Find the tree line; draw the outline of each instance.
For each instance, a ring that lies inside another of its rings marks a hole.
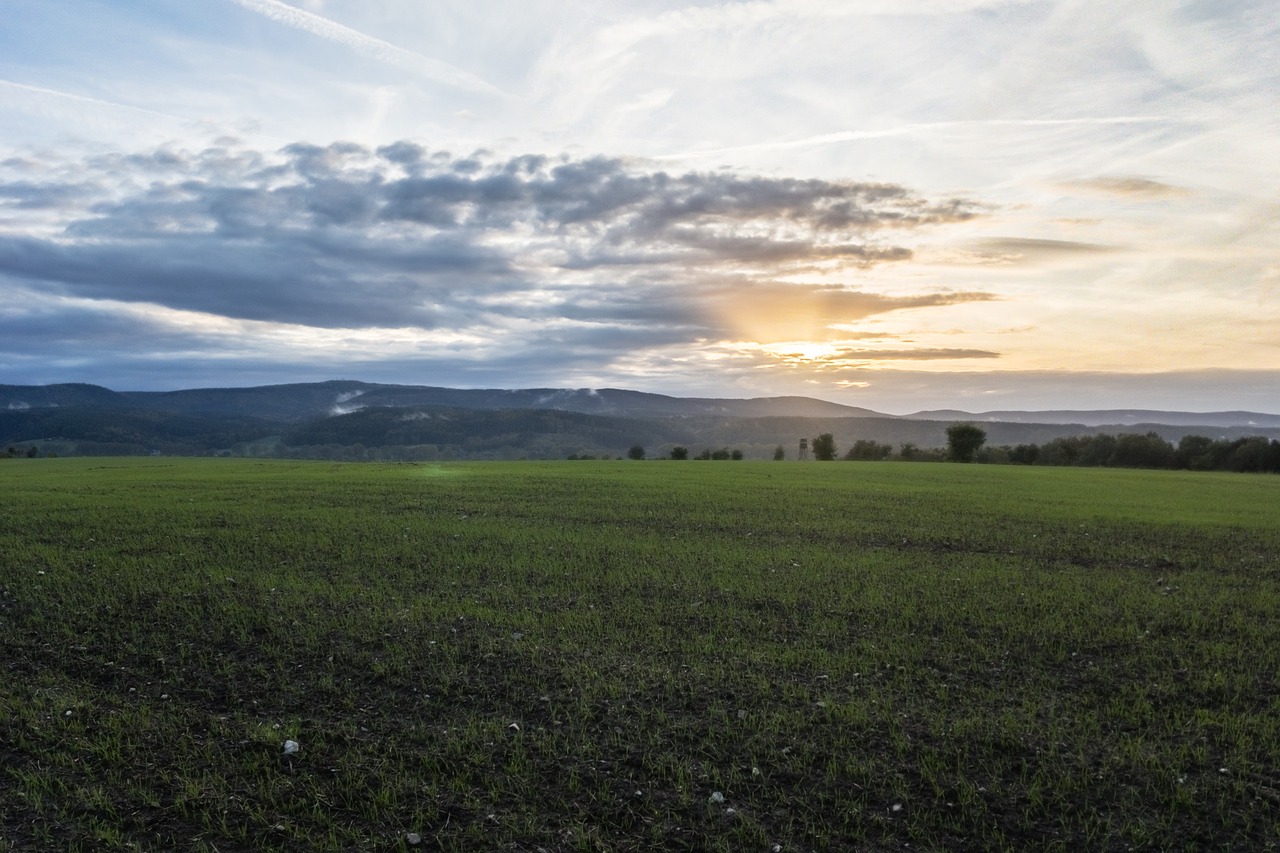
[[[1233,439],[1214,439],[1199,435],[1185,435],[1175,445],[1154,432],[1088,435],[1057,438],[1040,445],[1030,444],[986,446],[986,431],[972,423],[957,423],[947,428],[947,448],[921,448],[909,443],[899,445],[896,451],[891,444],[859,439],[840,457],[831,434],[824,434],[813,440],[814,458],[820,461],[840,459],[852,461],[900,460],[905,461],[944,461],[1057,466],[1138,468],[1182,470],[1280,473],[1280,441],[1258,436]]]
[[[1111,467],[1280,473],[1280,441],[1258,436],[1233,439],[1214,439],[1199,435],[1185,435],[1174,445],[1152,431],[1145,434],[1133,434],[1080,436],[1055,439],[1042,445],[1025,445],[993,447],[980,454],[979,461],[999,463],[1091,467]]]
[[[671,448],[668,458],[672,460],[742,460],[746,457],[741,449],[730,449],[726,447],[714,450],[707,448],[697,455],[691,456],[688,447],[677,445]],[[644,460],[647,456],[645,448],[641,445],[634,445],[628,450],[627,457],[632,460]]]

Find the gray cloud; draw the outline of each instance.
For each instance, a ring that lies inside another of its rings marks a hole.
[[[1145,178],[1129,176],[1130,177],[1102,177],[1084,180],[1064,182],[1062,186],[1068,190],[1099,194],[1145,199],[1157,199],[1181,197],[1190,194],[1185,188]]]
[[[618,159],[527,156],[500,158],[481,152],[457,156],[404,141],[373,149],[349,143],[321,146],[299,143],[265,154],[225,140],[198,152],[172,148],[100,155],[51,167],[12,157],[0,182],[0,212],[41,209],[42,229],[0,229],[0,282],[64,306],[63,328],[105,348],[128,347],[130,334],[116,334],[102,312],[64,307],[78,300],[159,306],[228,318],[331,329],[421,329],[503,338],[505,325],[520,322],[524,339],[507,347],[518,359],[600,363],[631,348],[748,335],[783,318],[780,327],[799,334],[882,312],[991,298],[985,294],[930,292],[895,298],[828,285],[775,283],[827,264],[863,268],[906,260],[921,230],[981,215],[980,204],[962,199],[928,200],[899,185],[765,177],[715,172],[674,174]],[[205,341],[211,353],[226,342]]]
[[[1079,256],[1086,256],[1116,251],[1116,247],[1102,244],[1051,239],[1008,237],[1001,237],[977,241],[976,247],[978,255],[985,260],[1006,263],[1037,263]]]
[[[878,350],[868,349],[849,349],[836,354],[832,360],[837,362],[854,363],[866,361],[933,360],[966,359],[984,359],[999,358],[1001,353],[985,350],[954,348]]]
[[[97,188],[71,183],[40,183],[29,181],[18,180],[0,184],[0,206],[10,206],[25,210],[40,209],[59,209],[93,191]]]

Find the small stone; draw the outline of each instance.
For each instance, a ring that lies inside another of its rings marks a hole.
[[[406,834],[406,841],[409,845],[414,846],[419,845],[422,840],[420,834],[411,832]]]
[[[725,798],[723,792],[715,791],[710,795],[709,800],[710,802],[719,804],[725,802]]]
[[[283,754],[288,755],[299,753],[300,745],[297,741],[289,739],[291,740],[285,740],[283,746]]]

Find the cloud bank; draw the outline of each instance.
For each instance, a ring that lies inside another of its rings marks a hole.
[[[12,377],[40,361],[75,365],[71,352],[92,352],[96,363],[175,374],[195,362],[402,364],[496,376],[513,369],[562,383],[631,359],[651,348],[713,348],[721,343],[841,337],[835,327],[891,312],[988,300],[990,293],[921,286],[910,294],[877,292],[842,279],[908,260],[925,234],[984,215],[983,205],[967,198],[927,198],[897,184],[771,177],[724,171],[669,173],[644,162],[598,157],[456,155],[404,141],[374,149],[343,142],[323,147],[299,142],[269,153],[226,141],[197,151],[164,148],[53,161],[14,157],[0,163],[0,284],[8,295],[0,319],[3,360]],[[900,349],[903,360],[947,358],[945,351]]]

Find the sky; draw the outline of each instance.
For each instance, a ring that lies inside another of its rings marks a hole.
[[[1132,409],[1280,411],[1280,6],[1272,0],[1030,0],[560,0],[0,0],[0,384],[91,382],[124,391],[239,386],[338,379],[473,388],[626,388],[683,396],[746,397],[800,394],[901,415],[924,409]]]

